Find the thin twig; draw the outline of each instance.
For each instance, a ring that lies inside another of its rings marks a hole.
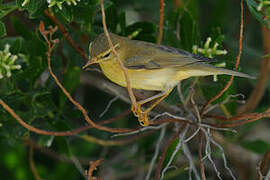
[[[202,180],[206,180],[205,170],[204,167],[203,161],[202,157],[203,158],[202,154],[203,144],[203,140],[202,131],[200,130],[199,134],[198,138],[199,136],[199,157],[200,169]]]
[[[102,16],[102,20],[104,32],[106,36],[110,47],[112,51],[117,58],[117,60],[120,65],[122,71],[123,71],[127,85],[127,89],[131,100],[132,104],[135,108],[137,111],[137,104],[136,99],[132,90],[129,77],[128,74],[128,72],[123,63],[120,59],[120,58],[114,47],[109,34],[106,23],[106,17],[105,13],[103,0],[99,0],[101,8]]]
[[[24,127],[30,131],[34,132],[38,134],[47,135],[60,136],[64,136],[73,135],[77,133],[77,130],[73,131],[57,132],[48,131],[44,130],[41,130],[29,125],[22,120],[14,111],[14,110],[9,107],[2,99],[0,99],[0,103],[5,110],[10,113],[10,115],[14,118]]]
[[[239,65],[242,52],[243,37],[244,21],[244,9],[243,0],[241,0],[241,5],[240,3],[241,9],[241,13],[240,30],[239,45],[239,49],[235,64],[235,70],[237,70],[238,66]],[[228,82],[222,90],[215,96],[205,103],[200,112],[201,116],[203,116],[207,106],[224,94],[231,85],[233,81],[234,77],[235,76],[231,76],[230,80]]]
[[[87,135],[80,136],[80,138],[85,139],[83,140],[88,141],[92,143],[98,144],[102,146],[119,146],[123,145],[128,144],[135,141],[140,138],[147,136],[153,132],[150,131],[148,132],[147,132],[143,134],[139,134],[139,135],[128,138],[123,139],[119,140],[105,140],[94,137],[93,136]]]
[[[165,127],[165,125],[166,127],[168,123],[162,123],[161,125],[157,126],[151,126],[153,125],[141,128],[137,129],[139,130],[130,131],[132,132],[123,133],[115,134],[111,136],[113,138],[121,136],[128,136],[137,134],[143,132],[147,130],[157,130]]]
[[[145,180],[149,180],[151,176],[151,174],[152,172],[157,158],[160,150],[161,143],[165,135],[166,130],[166,126],[162,128],[160,134],[160,135],[155,147],[155,152],[150,164],[149,169],[146,176]]]
[[[46,135],[51,136],[71,136],[79,133],[88,129],[93,128],[92,126],[84,126],[73,130],[60,132],[49,131],[38,129],[26,123],[15,113],[13,109],[8,106],[2,99],[0,99],[0,103],[5,110],[10,113],[11,116],[17,120],[19,124],[20,124],[24,127],[30,131],[34,132],[38,134]],[[130,113],[130,110],[128,110],[113,118],[111,118],[107,120],[99,122],[98,124],[107,124],[122,118],[123,117]]]
[[[78,158],[73,155],[72,154],[70,158],[76,168],[83,177],[87,180],[87,178],[84,172],[83,166],[82,165],[78,159],[76,159]]]
[[[187,7],[190,2],[190,0],[188,0],[184,5],[183,9],[179,15],[178,15],[176,27],[176,36],[178,40],[181,40],[180,33],[180,22],[185,11],[187,11]],[[177,7],[181,4],[177,5],[179,2],[174,4],[176,4],[176,6],[174,7],[179,8]]]
[[[184,142],[184,139],[187,132],[189,128],[188,124],[187,126],[185,126],[184,130],[179,134],[178,139],[179,139],[177,144],[172,154],[171,154],[170,158],[168,162],[164,168],[161,173],[161,175],[160,179],[162,180],[164,177],[165,173],[171,165],[172,161],[174,160],[177,153],[180,149]]]
[[[261,62],[260,73],[258,78],[256,82],[257,82],[254,89],[253,90],[247,101],[247,103],[239,108],[237,112],[238,114],[242,114],[244,113],[253,111],[259,103],[264,94],[265,91],[267,87],[268,83],[270,68],[270,57],[265,57]],[[264,53],[266,54],[270,53],[270,43],[269,45],[270,39],[270,31],[265,25],[261,25],[262,30]]]
[[[39,175],[35,165],[33,157],[34,155],[34,149],[32,145],[33,144],[30,144],[29,155],[29,161],[31,170],[35,179],[36,180],[42,180],[42,179]]]
[[[260,164],[259,168],[258,170],[262,177],[265,173],[266,174],[268,168],[270,171],[270,148],[264,155],[264,156],[261,163]],[[258,180],[259,180],[260,177],[258,177]]]
[[[164,0],[160,0],[160,9],[159,24],[159,28],[158,35],[157,44],[161,44],[163,35],[163,31],[164,17],[164,7],[165,5]]]
[[[39,151],[39,153],[41,153],[55,160],[61,161],[67,163],[73,164],[73,162],[70,158],[65,155],[63,155],[51,150],[51,149],[40,146],[39,144],[35,142],[31,139],[24,141],[24,145],[31,146],[35,149]],[[80,158],[79,162],[83,164],[84,165],[88,165],[90,161],[85,158]]]
[[[82,57],[85,62],[89,61],[88,60],[88,59],[85,54],[83,49],[78,46],[73,40],[65,28],[57,19],[54,14],[50,13],[47,8],[44,12],[58,27],[61,32],[65,38],[71,46],[72,47],[73,47],[76,52]]]
[[[93,176],[93,171],[96,170],[97,166],[99,166],[99,165],[103,160],[104,159],[100,159],[94,162],[90,162],[90,166],[88,172],[87,171],[88,180],[94,180],[95,178]]]
[[[159,162],[158,162],[155,174],[155,180],[160,180],[160,174],[164,160],[165,160],[165,156],[167,151],[169,147],[173,142],[176,139],[186,126],[187,125],[182,125],[184,126],[181,126],[178,130],[173,136],[173,137],[170,138],[168,142],[164,147],[162,151],[162,153],[160,157]]]
[[[106,107],[103,112],[99,115],[99,118],[101,118],[107,113],[111,106],[113,102],[117,101],[119,98],[119,96],[116,96],[110,100],[106,106]]]
[[[193,162],[192,156],[190,151],[187,145],[188,144],[183,143],[183,150],[184,154],[187,158],[189,163],[189,179],[191,180],[192,178],[192,172],[193,172],[196,179],[199,180],[200,180],[200,177],[198,172]]]
[[[57,40],[53,40],[52,37],[55,32],[56,32],[57,28],[53,28],[49,26],[49,30],[47,32],[45,29],[44,24],[41,20],[41,22],[39,26],[39,30],[42,35],[47,43],[48,47],[47,58],[48,64],[48,68],[51,75],[55,81],[58,86],[70,101],[81,111],[83,115],[85,120],[92,126],[97,129],[109,132],[126,132],[130,131],[129,129],[113,128],[111,128],[99,125],[93,122],[89,117],[86,110],[76,101],[73,98],[69,93],[63,86],[58,79],[54,73],[53,73],[51,65],[51,54],[53,49],[56,45],[58,42]],[[49,38],[46,36],[49,35]]]
[[[234,127],[238,127],[243,125],[246,124],[253,122],[254,122],[261,119],[266,117],[270,117],[270,113],[269,112],[267,113],[259,113],[253,116],[249,116],[251,117],[248,119],[240,119],[244,121],[228,124],[218,124],[214,126],[218,127],[225,127],[229,128]]]
[[[210,130],[208,127],[207,132],[202,128],[202,130],[205,134],[205,137],[221,151],[221,155],[223,160],[223,163],[225,168],[229,173],[233,180],[236,180],[236,178],[233,174],[231,169],[228,166],[227,160],[226,157],[225,152],[221,145],[219,144],[211,137]]]

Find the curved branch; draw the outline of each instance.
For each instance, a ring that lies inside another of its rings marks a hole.
[[[85,54],[83,49],[78,46],[73,40],[63,25],[59,22],[55,16],[56,15],[51,14],[47,9],[44,12],[58,27],[61,32],[72,48],[82,57],[85,62],[89,61],[88,60],[88,59]]]
[[[250,96],[246,104],[240,107],[237,112],[238,114],[242,114],[244,113],[253,111],[259,103],[264,94],[265,91],[267,87],[267,83],[269,79],[270,65],[270,57],[267,57],[263,59],[261,63],[260,72],[259,76],[257,80],[257,83]],[[261,25],[262,30],[263,44],[265,54],[269,54],[270,52],[270,43],[269,45],[270,39],[270,30],[263,25]]]
[[[239,49],[235,64],[235,69],[236,71],[239,65],[242,52],[243,33],[244,25],[244,9],[243,0],[241,0],[241,13],[240,30],[239,45]],[[205,111],[207,106],[224,94],[228,89],[231,85],[233,81],[234,77],[235,76],[231,76],[230,80],[228,82],[224,88],[215,96],[207,102],[204,105],[200,113],[201,115],[202,117]]]

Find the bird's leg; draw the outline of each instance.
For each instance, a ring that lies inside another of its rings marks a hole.
[[[164,99],[169,95],[172,90],[173,89],[168,89],[170,90],[165,91],[153,96],[146,99],[142,100],[138,102],[137,103],[137,109],[132,105],[131,109],[135,116],[138,117],[139,123],[143,126],[147,126],[149,125],[148,114],[150,111]],[[157,99],[153,104],[144,111],[141,108],[142,105],[148,102],[155,100],[156,99]]]

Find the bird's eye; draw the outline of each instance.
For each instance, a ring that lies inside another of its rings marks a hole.
[[[102,58],[108,58],[110,56],[111,52],[110,50],[109,52],[102,56]]]

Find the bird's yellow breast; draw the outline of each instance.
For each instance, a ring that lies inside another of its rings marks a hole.
[[[166,69],[157,69],[153,70],[143,69],[135,70],[137,69],[128,69],[128,75],[130,80],[131,88],[137,89],[152,90],[163,91],[173,87],[180,81],[175,78],[176,73],[174,69],[168,69],[170,68]],[[118,62],[113,60],[111,61],[104,61],[100,63],[100,66],[102,70],[106,77],[110,79],[112,81],[124,87],[126,87],[127,86],[125,77],[123,72]]]

